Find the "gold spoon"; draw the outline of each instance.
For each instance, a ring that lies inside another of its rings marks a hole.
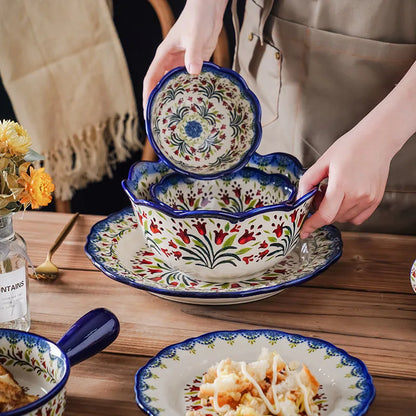
[[[66,225],[61,232],[49,250],[45,261],[37,267],[35,269],[35,274],[30,276],[35,279],[54,280],[58,276],[59,270],[57,266],[51,261],[52,256],[59,247],[71,230],[75,222],[79,215],[77,212]]]

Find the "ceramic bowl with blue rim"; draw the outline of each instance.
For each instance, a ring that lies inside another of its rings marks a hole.
[[[208,62],[204,62],[200,75],[190,75],[183,66],[172,70],[163,77],[152,92],[148,101],[146,116],[146,130],[151,144],[157,154],[171,169],[198,178],[215,178],[240,168],[245,165],[260,143],[261,137],[261,109],[256,97],[239,74],[229,69],[223,68]]]
[[[242,361],[251,362],[257,360],[262,348],[279,353],[286,362],[294,361],[305,364],[318,381],[320,385],[317,395],[313,398],[319,409],[319,416],[360,416],[366,413],[375,395],[375,389],[370,375],[364,363],[341,349],[324,340],[269,329],[225,331],[208,333],[167,347],[161,351],[136,373],[135,390],[137,405],[149,416],[182,416],[189,412],[197,410],[201,416],[218,416],[211,406],[203,403],[198,397],[199,387],[202,382],[202,377],[208,368],[229,357],[232,361]]]
[[[171,210],[172,214],[179,214],[191,211],[204,211],[207,217],[213,217],[225,215],[229,215],[230,220],[238,220],[254,209],[264,212],[269,212],[271,206],[285,205],[291,203],[297,191],[286,176],[278,174],[266,174],[258,169],[246,167],[217,179],[209,180],[196,179],[182,174],[171,174],[164,177],[161,181],[150,188],[150,193],[155,203],[159,203]]]
[[[0,329],[0,364],[11,373],[14,378],[27,394],[38,396],[36,400],[29,404],[19,408],[0,413],[5,416],[61,416],[64,411],[66,400],[65,386],[69,376],[71,367],[97,353],[113,342],[119,334],[119,323],[116,317],[108,310],[100,308],[91,311],[78,320],[56,344],[41,336],[16,330],[6,329]]]
[[[153,200],[150,191],[151,186],[161,181],[170,172],[163,167],[163,162],[137,162],[130,170],[128,179],[122,182],[123,187],[129,197],[143,231],[146,244],[170,267],[202,281],[223,283],[241,280],[242,275],[248,278],[259,276],[287,256],[299,241],[300,228],[309,212],[316,188],[295,201],[256,207],[237,216],[226,212],[197,210],[179,211]],[[263,163],[263,156],[257,155],[250,160],[251,166],[271,174],[281,173],[296,184],[304,170],[293,156],[281,153],[272,155],[273,159],[271,164]],[[234,195],[241,191],[237,189],[231,191]],[[266,160],[272,159],[268,154]],[[252,197],[247,190],[248,197]]]

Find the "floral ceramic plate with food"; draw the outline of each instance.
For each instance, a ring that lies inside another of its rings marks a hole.
[[[172,300],[186,303],[209,304],[229,304],[249,302],[271,296],[288,287],[300,284],[316,276],[338,260],[342,252],[342,242],[339,230],[332,226],[323,227],[296,248],[282,261],[262,275],[255,278],[220,284],[193,279],[183,273],[172,269],[145,245],[143,234],[131,207],[105,218],[93,226],[87,240],[85,251],[95,266],[112,279],[139,289],[146,290],[156,295]]]
[[[198,396],[203,374],[212,366],[227,358],[235,361],[254,362],[265,347],[272,352],[277,352],[287,363],[294,362],[305,364],[319,383],[318,392],[313,398],[319,416],[357,416],[365,414],[374,398],[375,392],[371,377],[364,363],[341,349],[323,340],[267,329],[254,330],[226,331],[208,333],[165,348],[161,351],[137,372],[135,385],[136,401],[141,409],[149,416],[181,416],[197,411],[200,416],[215,416],[219,415],[210,405],[202,403]]]
[[[260,143],[261,135],[261,112],[259,102],[240,75],[229,69],[223,68],[205,61],[199,76],[190,75],[184,67],[175,68],[163,77],[152,92],[149,98],[146,117],[146,129],[151,144],[160,158],[170,167],[176,171],[200,178],[216,178],[223,174],[236,170],[245,165]]]

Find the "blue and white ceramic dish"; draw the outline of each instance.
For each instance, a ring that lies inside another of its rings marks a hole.
[[[415,260],[411,268],[410,275],[410,282],[413,290],[416,294],[416,260]]]
[[[102,308],[91,311],[78,320],[56,344],[38,335],[15,330],[0,329],[0,362],[13,376],[18,383],[28,394],[40,396],[36,401],[17,409],[0,413],[5,416],[59,416],[63,415],[66,399],[65,386],[69,376],[71,367],[97,353],[109,345],[117,338],[119,331],[119,323],[116,317],[108,310]]]
[[[169,266],[199,280],[222,283],[241,280],[242,273],[246,277],[259,275],[287,256],[299,241],[300,228],[308,214],[316,189],[314,189],[294,202],[255,208],[238,216],[223,212],[210,212],[198,210],[176,211],[152,200],[149,189],[170,172],[162,162],[137,162],[130,170],[128,179],[122,182],[123,187],[129,197],[145,237],[146,244]],[[282,174],[291,180],[296,187],[303,170],[299,162],[292,156],[281,153],[262,156],[254,154],[249,163],[251,168],[256,168],[269,174]],[[223,195],[224,201],[228,202],[242,190],[236,188]],[[247,196],[253,198],[248,189]]]
[[[339,230],[333,226],[324,227],[312,234],[306,241],[302,242],[280,263],[255,278],[249,278],[242,275],[238,281],[220,284],[200,281],[172,268],[159,256],[147,247],[142,233],[132,209],[128,208],[118,213],[113,214],[93,226],[87,239],[85,250],[87,255],[98,269],[111,278],[119,282],[151,293],[170,300],[186,303],[219,305],[249,302],[272,296],[286,288],[301,284],[317,276],[338,260],[342,252],[342,242]]]
[[[261,135],[261,112],[259,102],[240,75],[229,69],[222,68],[206,61],[199,76],[194,76],[189,74],[184,67],[173,69],[162,78],[150,95],[147,108],[146,121],[146,129],[151,144],[160,158],[170,167],[176,171],[200,178],[215,178],[240,168],[245,165],[260,143]]]
[[[190,212],[197,211],[209,218],[223,218],[227,217],[234,222],[250,216],[254,208],[257,214],[261,212],[266,213],[277,209],[279,205],[283,207],[291,202],[296,194],[295,188],[286,176],[279,174],[267,174],[258,169],[247,167],[216,179],[206,180],[191,178],[182,174],[171,174],[163,177],[159,183],[153,185],[150,190],[154,203],[161,203],[172,215],[183,216]]]
[[[364,363],[360,360],[351,356],[345,351],[323,340],[269,329],[226,331],[208,333],[165,348],[161,351],[137,372],[135,383],[136,403],[148,416],[184,416],[187,411],[198,410],[205,416],[218,416],[210,406],[204,406],[198,396],[199,388],[203,374],[212,366],[224,359],[230,358],[234,361],[256,361],[263,347],[279,353],[286,362],[296,361],[305,364],[321,385],[315,400],[319,408],[319,416],[360,416],[366,413],[375,395],[375,389],[370,375]]]

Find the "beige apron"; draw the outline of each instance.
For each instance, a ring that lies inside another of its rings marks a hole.
[[[262,154],[278,151],[290,153],[299,158],[306,167],[312,165],[334,141],[349,130],[383,99],[400,80],[416,59],[416,0],[410,0],[367,0],[246,0],[246,10],[236,50],[235,66],[259,98],[262,106],[263,139],[258,150]],[[362,226],[342,225],[342,229],[392,233],[416,234],[416,137],[412,137],[393,159],[385,195],[381,204],[374,214]]]

